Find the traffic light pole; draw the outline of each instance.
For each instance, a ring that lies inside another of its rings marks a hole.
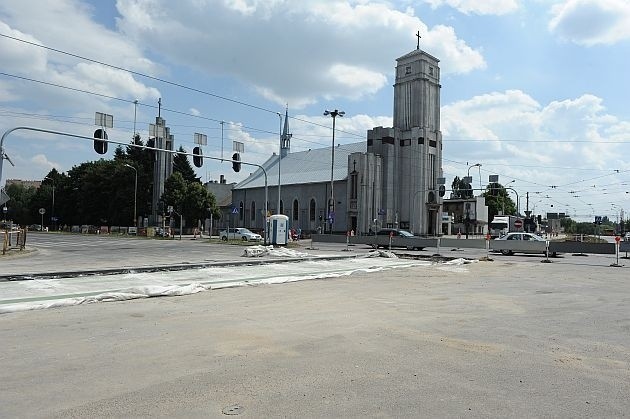
[[[4,153],[4,142],[10,133],[20,130],[39,132],[92,141],[102,141],[91,137],[69,133],[32,127],[20,126],[8,130],[3,134],[0,140],[0,184],[2,180]],[[246,165],[257,167],[264,173],[265,202],[264,206],[265,216],[264,230],[265,234],[264,244],[267,244],[268,231],[266,219],[268,211],[268,180],[267,173],[263,166],[255,163],[247,162],[208,156],[201,154],[200,157],[218,161],[229,161],[233,163],[239,163]],[[173,154],[181,154],[194,157],[196,154],[152,147],[111,140],[107,139],[106,142],[124,146],[131,146],[137,148],[163,152]]]

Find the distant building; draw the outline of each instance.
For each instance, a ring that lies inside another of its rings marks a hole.
[[[367,132],[366,142],[334,146],[334,168],[332,162],[331,147],[291,153],[287,123],[283,135],[280,155],[274,154],[262,165],[266,170],[268,187],[267,206],[268,214],[282,213],[288,216],[292,227],[312,232],[325,231],[345,232],[353,229],[357,235],[385,227],[399,227],[420,235],[441,235],[442,224],[441,199],[438,192],[442,168],[442,137],[440,129],[440,77],[439,60],[419,49],[397,59],[394,93],[394,126],[390,128],[377,127]],[[232,206],[238,216],[237,225],[259,230],[264,228],[265,215],[264,174],[260,168],[235,186],[232,195]],[[334,185],[335,211],[331,214],[327,204],[330,197],[331,171]],[[278,209],[278,171],[280,171],[281,200]]]
[[[488,208],[485,202],[485,197],[481,196],[467,198],[457,198],[445,199],[443,202],[443,212],[447,217],[443,220],[442,229],[443,234],[454,235],[460,233],[463,235],[467,232],[472,235],[485,235],[488,231]],[[468,224],[468,230],[465,228]]]

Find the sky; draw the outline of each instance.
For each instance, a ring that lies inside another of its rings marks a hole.
[[[515,201],[518,193],[521,212],[528,206],[536,214],[563,212],[578,220],[591,221],[596,214],[616,220],[622,211],[630,212],[630,38],[630,2],[626,0],[403,0],[392,1],[334,0],[102,0],[2,0],[0,12],[0,133],[20,125],[92,137],[95,111],[113,115],[114,127],[108,130],[109,139],[128,143],[135,129],[145,140],[159,110],[175,138],[176,147],[192,150],[194,133],[207,134],[204,156],[230,157],[234,140],[244,143],[243,161],[262,164],[279,146],[280,116],[288,105],[292,152],[331,146],[331,120],[322,111],[339,109],[347,113],[336,121],[336,142],[343,143],[364,141],[369,128],[392,125],[395,60],[416,48],[416,31],[421,32],[420,48],[441,60],[441,130],[443,134],[443,169],[447,184],[470,173],[475,188],[486,188],[489,175],[497,175]],[[41,180],[53,167],[64,173],[82,162],[113,157],[113,145],[103,157],[93,151],[91,141],[24,130],[8,134],[3,145],[15,168],[5,161],[1,184],[7,179]],[[251,170],[233,173],[230,163],[206,160],[197,173],[205,181],[218,179],[223,173],[229,183],[243,180]]]

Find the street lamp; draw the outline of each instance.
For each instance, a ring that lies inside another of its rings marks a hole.
[[[124,166],[133,169],[135,173],[134,192],[134,226],[137,226],[137,169],[134,167],[128,164],[124,164]]]
[[[470,177],[470,169],[473,167],[479,167],[479,168],[483,165],[479,163],[477,163],[468,167],[467,176],[468,177]],[[480,191],[482,187],[481,182],[481,174],[480,177]]]
[[[516,205],[517,203],[517,216],[520,216],[519,200],[519,196],[517,191],[514,189],[510,187],[505,186],[502,188],[512,190],[516,195],[517,200]],[[513,180],[505,184],[507,185],[515,182],[515,180]],[[503,212],[505,212],[504,209],[504,197],[503,200]]]
[[[331,181],[330,196],[330,200],[328,208],[328,217],[330,225],[330,232],[332,235],[335,213],[335,208],[334,193],[333,189],[334,185],[334,173],[335,133],[335,127],[336,117],[343,117],[346,113],[343,111],[339,111],[336,109],[332,111],[325,110],[323,116],[331,116],[333,120],[332,129],[332,138],[331,161]]]
[[[43,179],[49,179],[52,183],[52,199],[51,216],[51,220],[53,223],[53,231],[57,230],[56,229],[56,221],[54,213],[55,201],[55,184],[54,179],[48,176],[47,176]]]

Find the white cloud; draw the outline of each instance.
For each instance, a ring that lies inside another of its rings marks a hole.
[[[470,162],[481,161],[486,163],[484,170],[499,172],[510,178],[516,178],[521,182],[541,185],[566,184],[572,175],[554,168],[565,166],[604,170],[627,167],[627,160],[621,152],[624,143],[611,143],[630,136],[630,123],[607,114],[601,98],[588,94],[572,99],[551,102],[543,106],[524,92],[517,89],[503,92],[495,92],[452,103],[442,108],[442,125],[445,154],[451,159]],[[534,169],[523,168],[525,162],[541,166]],[[462,170],[459,166],[459,173],[450,173],[461,176]]]
[[[462,13],[466,14],[489,15],[502,15],[514,12],[519,8],[518,0],[457,0],[424,0],[434,9],[445,5],[456,9]]]
[[[92,20],[92,9],[77,0],[60,0],[53,2],[41,2],[34,0],[8,0],[0,3],[0,32],[36,44],[44,45],[110,63],[114,62],[119,66],[152,74],[157,71],[157,67],[132,43],[122,35],[103,26]],[[3,68],[9,73],[112,96],[130,99],[157,98],[159,94],[156,89],[146,86],[128,73],[92,63],[83,62],[79,59],[6,38],[0,38],[0,53],[3,57]],[[95,102],[93,98],[51,87],[44,88],[40,85],[34,88],[43,102],[48,98],[51,102],[68,106]],[[33,86],[24,88],[20,86],[11,91],[14,97],[19,90],[21,97],[29,99]],[[76,42],[79,35],[82,42]]]
[[[192,6],[174,8],[168,0],[145,2],[133,0],[117,0],[117,7],[121,17],[117,20],[121,32],[144,48],[215,77],[231,76],[253,87],[263,96],[280,104],[290,103],[295,109],[325,98],[345,97],[358,100],[387,86],[387,78],[392,76],[396,58],[410,52],[415,46],[413,35],[419,28],[423,35],[421,48],[441,58],[442,74],[467,72],[486,67],[483,56],[457,36],[452,28],[444,26],[429,28],[409,9],[399,10],[384,2],[306,0],[297,2],[280,1],[196,2]]]
[[[200,116],[201,114],[201,113],[198,109],[194,108],[190,108],[189,111],[189,113],[195,116]]]
[[[599,44],[613,44],[630,38],[630,3],[625,0],[566,0],[553,6],[551,10],[552,17],[549,23],[549,30],[562,39],[586,46],[591,46]]]

